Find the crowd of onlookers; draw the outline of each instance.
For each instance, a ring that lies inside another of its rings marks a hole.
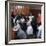
[[[16,39],[20,39],[33,38],[41,38],[42,27],[41,20],[41,13],[38,13],[37,16],[32,15],[31,11],[30,13],[30,9],[31,8],[27,7],[16,6],[16,7],[12,12],[11,16],[11,20],[12,30],[16,32]],[[18,10],[18,8],[19,8],[19,9]]]

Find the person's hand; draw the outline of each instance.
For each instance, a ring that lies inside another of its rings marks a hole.
[[[18,30],[17,26],[14,26],[13,29],[13,31],[18,31]]]

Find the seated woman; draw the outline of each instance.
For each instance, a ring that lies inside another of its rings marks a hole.
[[[29,16],[29,20],[27,22],[27,32],[26,30],[28,37],[29,38],[33,38],[33,29],[31,24],[32,18],[32,16]]]
[[[21,19],[16,21],[16,25],[14,26],[13,31],[16,31],[17,33],[17,40],[18,38],[21,39],[26,39],[27,37],[26,32],[25,34],[24,30],[22,30],[20,23],[24,23],[25,19],[24,21],[24,18],[19,18]]]

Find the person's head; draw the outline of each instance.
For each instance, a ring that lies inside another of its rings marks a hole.
[[[37,18],[37,22],[38,24],[41,23],[41,13],[36,14],[38,15]]]
[[[24,16],[28,16],[30,12],[30,10],[29,6],[24,6],[22,9],[22,13]]]
[[[17,6],[14,6],[12,9],[11,14],[15,17],[18,13],[18,12],[17,8],[18,10]]]
[[[17,5],[19,6],[17,6],[18,10],[17,8],[18,14],[19,15],[21,15],[22,10],[22,6]]]

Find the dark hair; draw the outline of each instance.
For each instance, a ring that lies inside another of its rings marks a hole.
[[[15,18],[15,16],[12,11],[11,17]]]

